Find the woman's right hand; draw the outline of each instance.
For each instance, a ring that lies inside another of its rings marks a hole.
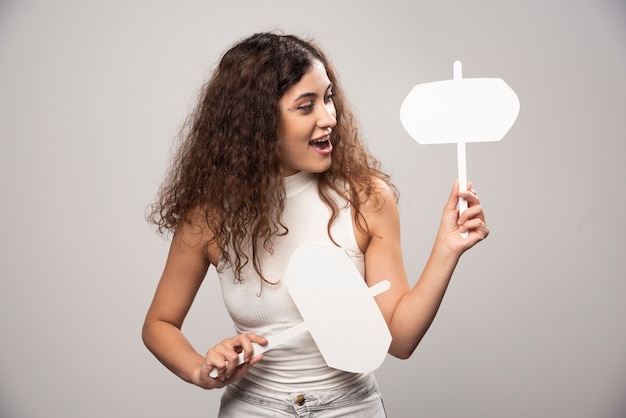
[[[263,358],[263,354],[253,356],[253,348],[252,343],[263,345],[267,344],[267,339],[256,334],[248,333],[246,334],[240,334],[222,341],[213,347],[207,352],[202,365],[197,374],[195,384],[206,389],[221,388],[241,378],[248,372],[249,368],[255,364]],[[244,354],[244,362],[238,366],[238,357],[242,351]],[[210,373],[214,368],[217,369],[218,374],[216,378],[210,377]]]

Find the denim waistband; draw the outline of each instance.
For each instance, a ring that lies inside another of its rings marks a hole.
[[[280,416],[303,417],[315,416],[324,417],[339,417],[343,416],[358,417],[385,417],[384,407],[374,375],[370,373],[365,375],[352,385],[332,390],[314,391],[304,391],[289,393],[273,391],[244,380],[233,383],[227,387],[222,398],[219,417],[222,418],[248,416],[265,417],[276,417]]]

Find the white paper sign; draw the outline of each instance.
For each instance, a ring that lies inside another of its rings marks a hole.
[[[330,244],[320,243],[307,243],[298,248],[291,258],[285,274],[285,283],[312,336],[328,366],[338,369],[356,373],[364,373],[375,370],[383,361],[391,343],[391,336],[383,316],[373,297],[389,288],[389,281],[383,281],[372,287],[368,288],[363,278],[343,249]]]
[[[520,107],[519,99],[513,90],[500,78],[462,78],[462,64],[457,60],[453,66],[453,79],[416,85],[410,92],[401,105],[400,118],[404,127],[411,137],[421,144],[457,143],[458,178],[461,191],[466,191],[467,178],[465,142],[476,142],[500,141],[512,127],[518,115]],[[460,214],[467,208],[467,202],[460,198],[459,207]]]
[[[268,337],[268,344],[263,346],[253,343],[254,355],[263,353],[287,341],[298,334],[309,331],[328,366],[338,369],[355,373],[366,373],[374,370],[382,364],[391,343],[392,338],[383,316],[374,300],[375,296],[389,289],[389,282],[384,280],[369,288],[349,257],[343,249],[327,243],[312,242],[304,244],[295,250],[290,259],[285,272],[284,282],[304,321],[275,336]],[[208,374],[214,378],[219,374],[215,368]],[[239,356],[238,364],[243,364],[243,352]]]

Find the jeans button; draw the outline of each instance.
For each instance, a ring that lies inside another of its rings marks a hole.
[[[301,406],[305,403],[305,399],[303,395],[297,395],[295,399],[295,403],[299,406]]]

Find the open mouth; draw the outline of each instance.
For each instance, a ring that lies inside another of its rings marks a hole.
[[[331,143],[329,136],[328,136],[315,140],[310,141],[309,144],[310,146],[319,150],[326,150],[332,146]]]

